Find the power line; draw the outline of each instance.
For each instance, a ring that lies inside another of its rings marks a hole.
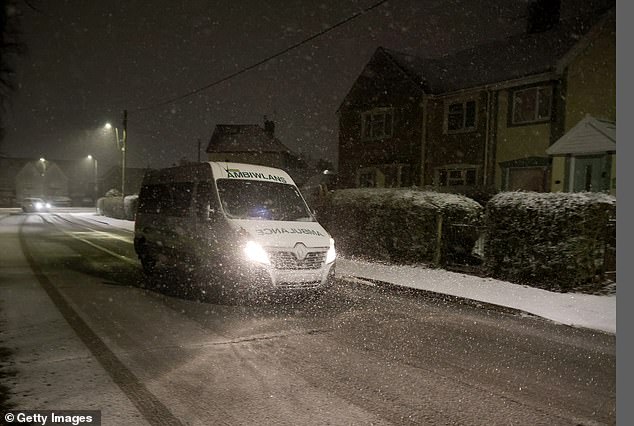
[[[349,22],[365,14],[387,2],[389,0],[382,0],[374,4],[329,27],[316,33],[311,36],[257,62],[210,83],[185,93],[157,103],[143,107],[136,108],[135,111],[144,111],[156,108],[176,102],[199,93],[212,87],[224,82],[253,69],[269,61],[285,54]]]

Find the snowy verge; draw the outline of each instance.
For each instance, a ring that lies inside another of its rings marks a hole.
[[[381,281],[396,285],[450,295],[520,310],[535,315],[563,324],[593,329],[610,333],[616,333],[616,295],[602,296],[573,293],[557,293],[489,278],[485,278],[421,266],[393,265],[338,258],[337,263],[337,275]]]

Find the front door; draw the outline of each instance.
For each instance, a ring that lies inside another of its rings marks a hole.
[[[590,192],[600,192],[609,190],[610,176],[610,156],[605,155],[599,156],[582,156],[572,158],[571,163],[571,192],[578,192],[587,191]]]

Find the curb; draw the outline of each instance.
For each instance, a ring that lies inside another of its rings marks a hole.
[[[373,286],[393,292],[410,296],[417,295],[430,299],[459,304],[518,316],[523,315],[529,317],[547,319],[520,309],[495,304],[472,299],[466,297],[450,295],[429,290],[413,288],[379,280],[349,275],[338,277],[341,280],[353,285],[358,285]]]

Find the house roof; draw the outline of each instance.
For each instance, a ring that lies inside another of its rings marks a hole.
[[[578,123],[546,150],[547,155],[587,154],[611,152],[616,152],[616,124],[610,121],[598,119],[588,115]]]
[[[265,129],[258,125],[244,124],[239,125],[219,124],[215,128],[208,145],[206,149],[206,153],[243,152],[283,152],[290,153],[291,151],[277,138],[268,134]]]
[[[416,83],[428,94],[442,94],[526,77],[544,73],[557,71],[557,66],[564,57],[594,25],[603,20],[603,16],[594,15],[583,19],[565,21],[553,29],[537,33],[520,33],[507,38],[479,45],[465,50],[435,58],[422,58],[380,47],[375,54],[380,53],[388,56]],[[614,15],[614,8],[604,15]]]

